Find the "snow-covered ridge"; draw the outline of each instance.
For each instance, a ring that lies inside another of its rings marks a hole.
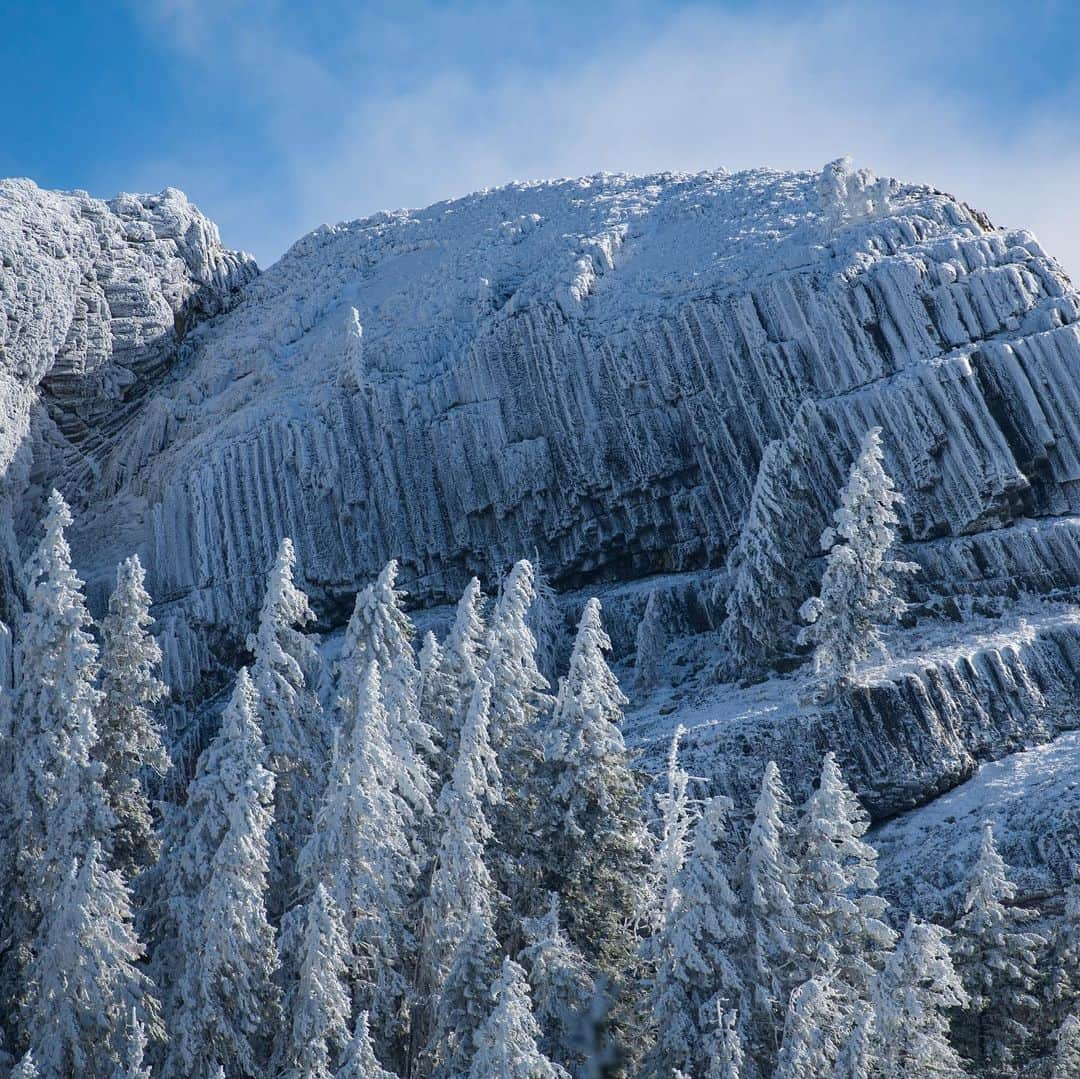
[[[136,404],[117,410],[98,361],[65,377],[80,422],[56,426],[39,406],[32,437],[21,439],[26,476],[61,487],[78,506],[75,551],[95,597],[118,559],[136,548],[148,566],[174,685],[187,695],[244,634],[275,545],[284,534],[295,538],[302,575],[326,621],[339,623],[355,590],[390,556],[401,559],[403,582],[421,604],[451,599],[474,571],[490,583],[521,552],[534,553],[561,588],[719,565],[739,530],[763,446],[783,435],[812,447],[814,492],[824,518],[862,433],[881,424],[889,466],[906,497],[904,528],[954,580],[994,578],[1058,551],[1007,527],[1016,519],[1076,512],[1080,408],[1074,408],[1078,301],[1063,273],[1027,232],[994,230],[964,204],[931,188],[848,179],[839,192],[826,174],[757,172],[613,177],[513,185],[430,207],[317,230],[246,287],[231,310],[171,338],[168,362],[145,361],[153,373],[122,395]],[[186,288],[211,290],[224,308],[250,264],[219,249],[209,225],[163,231],[199,241],[162,240]],[[100,204],[112,237],[155,229],[155,199]],[[70,217],[81,200],[14,189],[8,219],[56,199]],[[22,275],[37,280],[48,227]],[[1001,570],[971,555],[973,543],[994,551]],[[103,256],[122,267],[135,238]],[[33,493],[17,520],[24,533],[37,508]],[[49,379],[80,368],[60,359]],[[63,256],[73,278],[81,263]],[[966,537],[954,556],[950,537]]]

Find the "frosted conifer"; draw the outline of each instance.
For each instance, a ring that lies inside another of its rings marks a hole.
[[[608,975],[614,977],[624,970],[638,943],[627,930],[644,905],[643,885],[651,856],[651,841],[644,819],[641,785],[621,733],[622,709],[627,701],[604,657],[611,644],[602,624],[599,600],[589,599],[579,623],[566,677],[561,679],[552,717],[544,736],[544,760],[535,778],[535,837],[544,888],[561,894],[566,928],[575,944]]]
[[[704,1074],[709,1064],[710,1033],[725,1010],[741,1005],[744,987],[736,964],[746,936],[738,901],[732,889],[718,849],[726,837],[726,819],[732,803],[724,797],[714,797],[707,802],[694,827],[692,844],[676,879],[654,947],[655,965],[651,988],[652,1015],[656,1038],[653,1054],[659,1069],[681,1068],[691,1074]]]
[[[402,606],[406,593],[396,588],[398,562],[390,560],[373,583],[358,592],[342,650],[342,695],[347,715],[350,693],[357,689],[365,665],[373,660],[378,663],[391,743],[398,766],[395,780],[399,791],[421,820],[430,814],[433,785],[431,762],[436,753],[434,733],[420,715],[420,677],[412,644],[413,626]]]
[[[804,947],[811,964],[808,974],[835,974],[835,986],[850,1004],[869,997],[870,983],[883,966],[897,936],[883,920],[887,905],[875,892],[877,883],[877,851],[862,839],[869,826],[869,819],[845,781],[831,751],[824,758],[819,785],[805,805],[798,828],[797,842],[800,866],[799,912],[809,931]]]
[[[442,831],[424,912],[422,963],[422,979],[430,993],[439,991],[471,917],[477,913],[489,922],[494,916],[495,887],[485,863],[485,849],[493,836],[487,810],[501,798],[501,778],[489,737],[489,712],[490,690],[482,683],[474,694],[459,742],[459,752],[451,777],[441,793],[438,808]]]
[[[317,668],[318,658],[313,642],[302,630],[315,620],[307,595],[294,584],[295,552],[291,539],[283,538],[269,575],[256,633],[250,635],[246,645],[254,657],[251,672],[256,695],[256,714],[266,747],[267,760],[274,777],[275,812],[271,836],[270,915],[277,916],[295,894],[297,883],[295,868],[298,852],[311,831],[317,783],[321,781],[328,753],[319,699],[306,680]]]
[[[353,1038],[342,1054],[342,1062],[334,1079],[398,1079],[397,1074],[382,1067],[378,1060],[370,1037],[368,1013],[361,1011],[357,1018]]]
[[[759,675],[793,652],[798,632],[798,612],[806,592],[807,580],[804,538],[810,524],[809,497],[805,490],[800,465],[789,439],[770,442],[762,455],[748,512],[738,541],[727,560],[731,586],[726,602],[726,617],[721,630],[721,639],[728,652],[726,672],[733,679]]]
[[[716,1027],[711,1040],[712,1047],[710,1063],[704,1079],[744,1079],[745,1071],[745,1052],[738,1012],[733,1009],[724,1009],[718,1001],[716,1021]]]
[[[540,1029],[532,1012],[528,985],[523,969],[508,957],[503,960],[502,969],[491,990],[493,1008],[476,1033],[476,1049],[468,1075],[469,1079],[490,1079],[497,1076],[501,1079],[570,1079],[569,1073],[561,1066],[548,1059],[539,1048]]]
[[[137,1013],[133,1012],[129,1021],[125,1060],[114,1070],[112,1079],[151,1079],[152,1073],[145,1058],[148,1042],[147,1035]]]
[[[750,984],[755,1013],[754,1050],[766,1054],[777,1049],[784,1010],[792,989],[798,984],[801,960],[799,945],[807,930],[798,913],[793,892],[797,878],[796,866],[789,852],[789,833],[790,803],[775,763],[771,761],[766,765],[749,837],[744,878],[745,906],[751,955],[746,974]]]
[[[652,590],[649,594],[641,621],[636,632],[635,651],[635,676],[638,687],[645,690],[655,687],[660,682],[669,641],[663,599],[658,591]]]
[[[499,972],[499,946],[489,917],[483,909],[477,909],[470,915],[463,935],[451,958],[448,974],[437,996],[434,1013],[433,1036],[427,1052],[430,1079],[458,1079],[469,1074],[477,1043],[477,1034],[492,1011],[491,987]]]
[[[967,1006],[968,998],[950,957],[947,931],[936,925],[920,922],[912,917],[881,975],[876,981],[874,999],[875,1023],[873,1044],[876,1050],[876,1073],[887,1079],[905,1079],[910,1076],[933,1076],[945,1079],[961,1079],[967,1074],[960,1057],[949,1041],[949,1011]]]
[[[296,972],[286,990],[283,1009],[285,1023],[274,1074],[286,1079],[333,1079],[332,1063],[349,1041],[348,1023],[351,1010],[349,995],[345,981],[350,953],[340,913],[325,887],[320,883],[308,903],[287,918],[287,925],[283,932],[283,952],[292,952],[294,957],[283,965]]]
[[[822,678],[823,689],[828,693],[850,678],[857,663],[883,647],[879,626],[897,620],[905,606],[897,591],[895,576],[918,570],[917,564],[889,559],[889,550],[895,543],[896,507],[904,501],[883,467],[880,427],[867,431],[840,497],[840,505],[834,515],[834,525],[826,529],[821,538],[822,549],[828,552],[819,596],[805,602],[800,614],[808,624],[799,639],[814,646],[813,671]]]
[[[113,819],[102,784],[103,768],[93,755],[97,739],[96,714],[102,695],[95,687],[98,674],[98,650],[89,632],[92,623],[83,598],[82,582],[73,569],[65,529],[73,520],[60,493],[53,491],[49,499],[43,537],[24,567],[27,605],[18,647],[19,684],[15,703],[19,735],[14,739],[10,799],[14,871],[4,915],[3,989],[9,1002],[20,999],[22,977],[40,920],[61,915],[56,906],[60,892],[67,889],[73,865],[84,860],[92,843],[108,844]]]
[[[36,1065],[46,1076],[107,1075],[128,1060],[128,1024],[133,1010],[157,1038],[163,1036],[159,1006],[148,978],[137,968],[144,952],[133,930],[129,896],[122,874],[106,867],[100,843],[93,841],[81,862],[73,861],[51,904],[43,916],[26,976],[28,1001],[25,1010],[25,1025]]]
[[[171,1041],[163,1073],[169,1079],[210,1073],[216,1064],[225,1063],[231,1076],[260,1077],[269,1040],[280,1021],[279,996],[274,981],[277,959],[273,931],[266,917],[266,896],[274,778],[263,764],[264,746],[255,713],[255,691],[246,669],[241,669],[230,701],[222,717],[220,731],[200,757],[188,794],[188,833],[178,859],[174,906],[178,913],[178,945],[183,964],[176,983],[168,988]]]
[[[40,1079],[41,1074],[37,1067],[32,1050],[28,1050],[23,1056],[19,1062],[12,1071],[10,1075],[10,1079]]]
[[[346,717],[311,837],[300,854],[299,869],[305,895],[312,895],[322,883],[343,915],[350,956],[349,972],[358,1006],[369,1011],[380,1050],[403,1004],[406,989],[403,972],[410,943],[405,913],[417,870],[406,832],[412,812],[392,781],[397,767],[388,729],[388,717],[380,687],[380,666],[366,662],[361,680],[350,696],[351,715]]]
[[[828,976],[811,978],[798,987],[790,997],[784,1026],[783,1041],[778,1057],[773,1079],[823,1079],[831,1074],[840,1050],[838,1035],[843,1026],[844,1000]]]
[[[117,566],[116,586],[109,601],[109,611],[101,626],[101,702],[97,712],[99,740],[93,753],[104,767],[103,785],[115,820],[112,832],[111,862],[129,881],[156,861],[160,848],[142,778],[147,769],[163,777],[171,766],[153,708],[167,696],[168,689],[154,673],[163,659],[160,647],[148,630],[154,621],[149,613],[151,598],[145,588],[145,573],[136,554]]]
[[[1053,1068],[1050,1079],[1076,1079],[1080,1074],[1080,1018],[1075,1014],[1069,1014],[1057,1030],[1055,1048],[1053,1058]]]
[[[451,762],[457,757],[457,740],[487,655],[485,643],[487,633],[482,616],[483,597],[478,579],[473,577],[465,589],[457,606],[454,621],[443,645],[441,661],[441,673],[447,688],[447,694],[443,710],[442,726],[438,728],[442,736],[444,753]]]
[[[984,823],[979,851],[960,914],[954,926],[956,965],[970,999],[970,1014],[956,1027],[961,1045],[977,1065],[999,1072],[1009,1069],[1015,1054],[1031,1036],[1031,1024],[1038,1014],[1040,1005],[1032,992],[1040,980],[1040,952],[1046,942],[1037,934],[1020,931],[1020,926],[1036,917],[1035,913],[1006,905],[1016,897],[1016,887],[1008,880],[1005,863],[996,849],[991,824]]]
[[[584,958],[562,930],[560,922],[560,902],[557,894],[551,893],[548,910],[541,917],[525,919],[523,923],[527,942],[519,958],[527,970],[532,991],[533,1011],[542,1033],[539,1042],[540,1050],[553,1061],[575,1071],[586,1062],[585,1024],[595,993],[595,985]]]

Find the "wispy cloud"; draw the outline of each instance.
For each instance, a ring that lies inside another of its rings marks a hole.
[[[261,7],[261,18],[239,0],[163,0],[155,16],[203,77],[225,63],[238,74],[278,164],[257,199],[220,197],[225,237],[254,247],[264,260],[319,222],[348,219],[387,207],[421,204],[514,179],[589,173],[601,170],[646,171],[755,166],[813,168],[845,152],[881,173],[933,183],[986,210],[1001,223],[1031,227],[1063,262],[1080,270],[1080,219],[1070,208],[1080,176],[1080,139],[1066,107],[1075,101],[1074,87],[1062,84],[1018,100],[996,101],[992,91],[998,68],[1008,62],[994,18],[972,19],[971,10],[866,4],[762,5],[735,14],[712,7],[682,7],[646,16],[635,6],[614,33],[592,28],[588,48],[566,57],[555,48],[559,15],[548,28],[530,19],[527,46],[485,64],[485,42],[473,38],[486,13],[505,34],[497,8],[472,13],[467,33],[441,51],[421,17],[423,5],[411,5],[417,37],[410,40],[407,21],[351,22],[342,8],[338,55],[329,58],[292,26],[281,8]],[[430,9],[437,33],[453,36],[454,23],[443,9]]]

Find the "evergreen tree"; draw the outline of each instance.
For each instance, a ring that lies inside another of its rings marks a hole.
[[[438,995],[435,1009],[433,1035],[427,1053],[430,1079],[458,1079],[469,1074],[477,1043],[477,1035],[492,1010],[491,986],[499,972],[499,947],[490,919],[485,911],[481,908],[473,911],[468,920],[464,934],[454,952],[447,976]]]
[[[145,1059],[148,1042],[147,1035],[137,1013],[133,1012],[130,1018],[125,1059],[113,1072],[112,1079],[151,1079],[152,1073]]]
[[[291,539],[281,541],[275,562],[270,571],[256,632],[248,637],[247,646],[254,658],[251,673],[256,695],[256,714],[266,747],[267,762],[274,777],[275,812],[271,835],[270,887],[269,908],[274,921],[295,895],[297,887],[296,858],[311,829],[316,795],[315,785],[323,773],[328,753],[319,699],[306,680],[317,668],[318,659],[314,644],[302,628],[316,620],[307,597],[294,583],[295,553]]]
[[[644,820],[641,787],[621,732],[622,708],[627,702],[603,656],[611,643],[602,625],[599,600],[589,599],[582,614],[566,677],[561,680],[553,714],[546,732],[543,761],[534,778],[534,841],[544,887],[562,897],[566,929],[577,947],[609,977],[620,977],[636,949],[638,940],[626,929],[640,912],[644,902],[642,885],[649,865],[652,844]]]
[[[874,1008],[876,1017],[873,1042],[877,1059],[875,1075],[883,1079],[908,1079],[915,1076],[933,1076],[942,1079],[962,1079],[967,1074],[960,1057],[949,1041],[949,1010],[966,1007],[968,999],[949,953],[947,931],[936,925],[919,922],[912,916],[901,939],[876,982]]]
[[[416,866],[406,832],[413,813],[393,782],[398,766],[388,729],[389,720],[380,687],[380,666],[370,661],[350,699],[351,715],[346,718],[317,817],[317,826],[301,853],[299,867],[305,895],[313,895],[321,883],[342,913],[350,958],[349,969],[356,1006],[370,1012],[379,1050],[386,1054],[391,1027],[402,1020],[406,991],[404,973],[412,943],[407,914],[408,898],[416,877]]]
[[[668,753],[666,772],[666,788],[654,795],[660,814],[660,837],[655,847],[651,870],[655,893],[652,899],[652,917],[656,927],[662,926],[667,920],[676,898],[676,883],[685,863],[689,848],[693,827],[698,815],[698,808],[689,795],[690,776],[679,764],[680,743],[686,729],[679,725],[673,734]]]
[[[791,995],[784,1026],[783,1041],[778,1057],[773,1079],[823,1079],[831,1074],[840,1051],[838,1036],[844,1025],[843,1015],[844,1001],[830,978],[826,976],[809,978]]]
[[[528,984],[523,969],[508,957],[503,960],[502,971],[492,987],[493,1008],[478,1030],[475,1039],[476,1049],[468,1075],[470,1079],[490,1079],[496,1075],[501,1079],[570,1079],[569,1073],[561,1066],[548,1059],[539,1048],[540,1029],[532,1012]]]
[[[820,594],[803,605],[801,615],[808,624],[799,639],[814,646],[814,672],[821,677],[826,694],[850,678],[857,663],[878,650],[884,651],[879,626],[897,619],[905,606],[898,593],[895,576],[918,570],[917,564],[889,559],[888,554],[895,541],[896,507],[904,501],[882,466],[881,429],[876,427],[867,432],[843,490],[832,528],[826,529],[821,538],[822,549],[828,551]]]
[[[393,778],[400,793],[421,821],[430,814],[433,789],[432,761],[436,753],[434,733],[420,715],[420,676],[412,646],[413,626],[402,606],[406,594],[395,587],[399,564],[391,559],[373,583],[358,593],[343,645],[339,666],[339,687],[342,715],[349,716],[354,706],[354,699],[361,686],[365,667],[374,660],[379,666],[383,698],[387,712],[389,737],[398,768]]]
[[[744,879],[746,913],[751,954],[746,975],[750,981],[755,1017],[752,1031],[755,1054],[767,1059],[778,1047],[783,1012],[792,990],[798,984],[801,961],[799,942],[805,938],[808,931],[797,910],[793,891],[797,877],[796,865],[789,852],[790,803],[775,763],[770,761],[766,766],[749,836]]]
[[[991,1075],[1009,1074],[1015,1052],[1023,1047],[1031,1035],[1030,1024],[1038,1015],[1039,1003],[1031,993],[1039,980],[1040,951],[1046,942],[1038,935],[1021,931],[1018,927],[1038,916],[1033,912],[1007,906],[1016,896],[1015,886],[1007,879],[1005,863],[995,848],[991,824],[984,823],[978,856],[954,930],[957,966],[971,1002],[971,1013],[956,1029],[961,1046],[978,1066]]]
[[[109,611],[101,626],[101,701],[97,714],[99,739],[93,753],[104,769],[103,784],[115,822],[112,829],[111,862],[129,881],[156,861],[160,848],[142,778],[148,769],[163,777],[171,766],[154,709],[169,691],[154,673],[162,661],[162,651],[148,629],[154,623],[149,613],[151,599],[144,585],[145,573],[136,554],[117,566],[115,589],[109,601]]]
[[[10,1079],[40,1079],[41,1074],[36,1065],[34,1057],[33,1050],[29,1050],[24,1055],[11,1073]]]
[[[158,1005],[149,979],[136,967],[144,952],[133,930],[128,892],[120,872],[106,868],[100,843],[93,841],[81,863],[73,861],[52,902],[43,915],[32,960],[27,969],[28,1003],[25,1013],[27,1033],[37,1067],[46,1077],[77,1075],[109,1075],[128,1060],[127,1029],[133,1011],[158,1038],[163,1035]]]
[[[1057,1032],[1051,1079],[1076,1079],[1080,1074],[1080,1016],[1072,1013],[1065,1018]]]
[[[353,1037],[342,1056],[342,1063],[334,1079],[398,1079],[396,1074],[382,1067],[377,1059],[370,1035],[368,1013],[363,1011],[357,1017]]]
[[[433,632],[427,631],[418,658],[419,689],[418,696],[420,717],[432,730],[440,751],[433,762],[435,788],[440,790],[448,777],[453,758],[447,754],[447,732],[450,726],[450,717],[454,714],[457,702],[453,699],[453,687],[444,669],[445,655]]]
[[[477,914],[490,923],[495,913],[495,887],[485,862],[485,850],[493,835],[487,812],[501,797],[501,777],[489,737],[490,690],[483,682],[476,689],[459,741],[459,751],[451,778],[439,796],[438,813],[442,826],[441,841],[436,854],[429,893],[425,901],[421,982],[429,993],[438,994],[471,918]]]
[[[712,1038],[711,1060],[705,1079],[743,1079],[745,1072],[745,1053],[738,1012],[732,1009],[725,1010],[718,1001],[716,1029]]]
[[[469,582],[457,606],[454,622],[444,643],[441,659],[440,672],[446,688],[440,711],[441,723],[437,728],[441,735],[445,757],[451,762],[456,759],[458,738],[487,656],[485,643],[486,631],[482,615],[483,597],[478,579],[474,577]]]
[[[597,990],[584,958],[561,929],[559,896],[552,892],[547,912],[540,917],[523,919],[523,925],[527,943],[519,958],[528,971],[533,1001],[533,1012],[542,1032],[538,1045],[544,1055],[576,1074],[586,1063],[587,1049],[586,1021]]]
[[[657,1035],[653,1052],[659,1075],[674,1067],[703,1076],[709,1064],[710,1032],[728,1008],[741,1005],[744,989],[737,965],[737,951],[741,949],[746,935],[739,907],[718,848],[726,837],[726,819],[732,803],[724,797],[710,798],[694,827],[692,845],[674,884],[674,892],[656,942],[656,965],[651,988],[653,1023]]]
[[[809,931],[804,950],[810,961],[810,974],[834,973],[835,986],[850,1008],[856,1001],[869,999],[870,985],[895,944],[896,935],[883,920],[887,904],[875,894],[877,879],[877,851],[863,840],[870,821],[852,791],[847,787],[832,751],[824,757],[819,786],[806,803],[798,829],[800,895],[799,912]]]
[[[1060,1010],[1068,1011],[1080,997],[1080,862],[1071,866],[1071,878],[1064,891],[1064,905],[1063,916],[1058,922],[1053,943],[1048,990],[1049,1002]]]
[[[535,597],[528,610],[527,623],[537,643],[536,648],[537,666],[545,678],[550,682],[556,678],[560,645],[564,632],[564,619],[558,604],[557,594],[548,579],[538,559],[533,557]]]
[[[223,1062],[230,1076],[260,1077],[270,1035],[280,1022],[279,996],[274,981],[277,959],[273,933],[266,916],[266,896],[274,779],[263,763],[265,748],[255,715],[255,691],[246,669],[241,669],[219,732],[201,756],[188,791],[188,833],[178,859],[175,899],[182,966],[176,984],[168,987],[171,1040],[163,1074],[170,1079],[210,1073],[215,1065]]]
[[[60,493],[51,492],[42,539],[24,568],[27,607],[19,642],[18,669],[20,673],[16,702],[18,729],[14,744],[11,802],[15,865],[5,910],[3,987],[8,1001],[21,999],[22,972],[41,919],[60,916],[57,905],[61,891],[67,891],[73,866],[84,859],[91,844],[108,842],[113,821],[102,784],[103,766],[92,757],[97,739],[96,715],[102,696],[96,688],[99,654],[89,631],[92,624],[64,532],[73,519]]]
[[[721,639],[728,655],[724,673],[733,678],[761,675],[793,652],[798,632],[798,612],[807,588],[806,551],[803,545],[812,515],[799,460],[789,439],[770,442],[762,455],[748,512],[738,541],[727,560],[731,587],[726,600],[726,617],[721,630]]]
[[[875,1015],[872,1004],[864,1003],[858,1007],[851,1030],[842,1048],[833,1073],[833,1079],[872,1079],[875,1075],[875,1055],[873,1041]]]
[[[308,904],[286,919],[282,951],[293,955],[284,965],[296,973],[286,992],[283,1011],[285,1021],[274,1073],[285,1079],[333,1079],[332,1063],[349,1041],[348,1025],[351,1009],[346,980],[349,950],[341,915],[326,888],[320,882]]]
[[[652,590],[649,594],[644,611],[636,632],[635,647],[635,678],[639,689],[647,690],[655,687],[661,679],[669,641],[663,599],[658,591]]]

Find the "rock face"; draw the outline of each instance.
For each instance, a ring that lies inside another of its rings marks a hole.
[[[27,180],[0,181],[0,518],[4,523],[0,614],[10,605],[11,563],[16,557],[12,523],[25,525],[36,504],[36,485],[59,484],[76,505],[88,505],[99,495],[99,463],[125,442],[129,425],[158,381],[176,360],[185,335],[197,322],[227,309],[258,270],[249,257],[222,249],[216,227],[199,213],[180,192],[170,188],[156,196],[122,195],[106,203],[79,192],[65,194],[43,191]]]
[[[1063,273],[1028,232],[999,230],[950,195],[834,168],[820,175],[777,173],[617,176],[510,186],[413,212],[386,214],[309,234],[265,274],[219,245],[215,230],[176,192],[102,202],[13,182],[0,187],[2,454],[19,539],[32,527],[41,489],[55,483],[77,507],[76,555],[98,603],[115,561],[137,549],[148,567],[173,683],[182,695],[200,696],[218,657],[230,662],[256,605],[265,569],[281,535],[295,538],[305,579],[328,623],[339,621],[359,583],[395,555],[407,588],[425,605],[451,599],[473,572],[491,583],[512,558],[535,552],[558,588],[718,566],[738,533],[764,444],[777,436],[800,440],[812,458],[811,481],[824,518],[863,431],[883,426],[889,466],[906,497],[904,535],[927,568],[922,588],[993,594],[1074,584],[1080,468],[1080,302]]]

